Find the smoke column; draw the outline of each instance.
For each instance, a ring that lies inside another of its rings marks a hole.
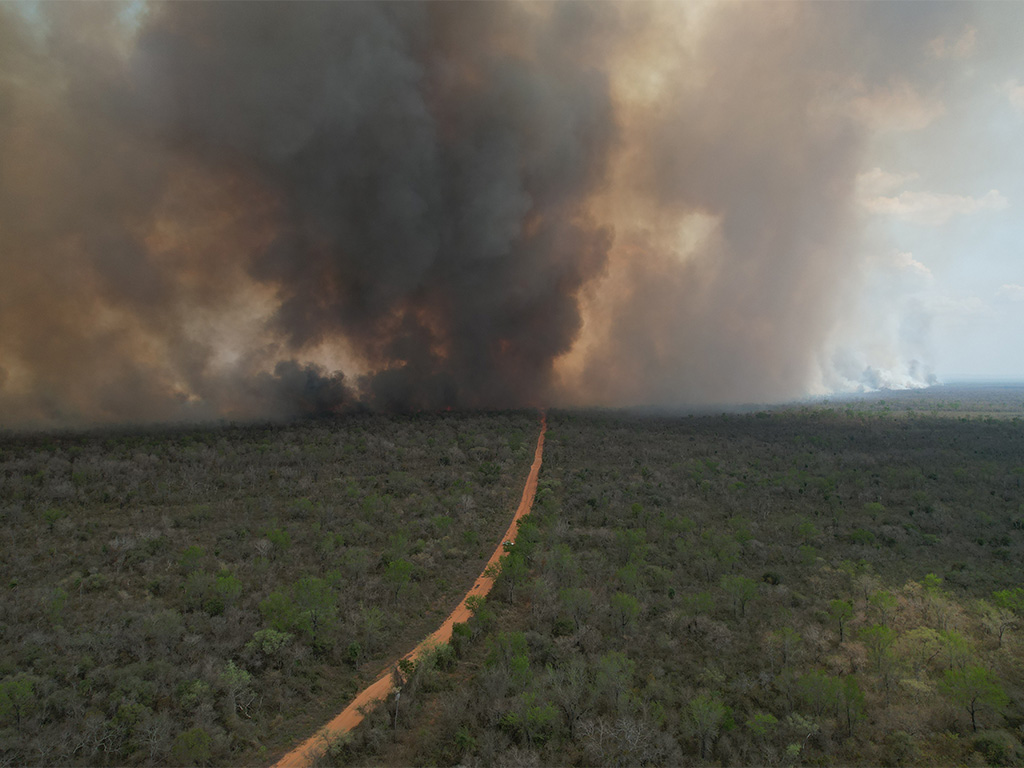
[[[621,70],[615,85],[623,141],[601,204],[602,220],[613,224],[617,235],[606,278],[586,287],[584,343],[561,363],[568,391],[585,402],[674,405],[767,402],[800,396],[832,372],[834,362],[826,358],[831,331],[850,307],[864,278],[861,245],[863,218],[855,198],[855,184],[867,145],[875,131],[897,129],[948,75],[924,54],[929,41],[963,27],[965,6],[920,7],[909,4],[729,3],[712,7],[691,39],[692,19],[664,24],[664,7],[646,8],[660,21],[643,27],[644,79],[634,68]]]
[[[286,416],[346,407],[358,401],[377,408],[510,407],[547,403],[683,403],[795,396],[806,390],[836,315],[859,279],[853,187],[867,136],[897,84],[924,92],[935,84],[911,52],[964,23],[967,6],[581,3],[170,3],[145,5],[55,3],[0,9],[0,424],[10,426],[230,417]]]

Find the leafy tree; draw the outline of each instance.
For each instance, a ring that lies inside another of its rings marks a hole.
[[[64,610],[66,606],[68,595],[66,591],[60,587],[56,587],[52,593],[47,606],[47,611],[52,621],[56,624],[62,624],[64,620]]]
[[[797,686],[798,694],[814,715],[819,716],[831,709],[838,709],[842,688],[841,681],[820,670],[811,670],[797,679]]]
[[[621,709],[627,700],[627,695],[631,688],[633,673],[635,669],[635,663],[624,654],[618,651],[609,651],[599,658],[596,667],[595,680],[597,689],[611,702],[613,708]]]
[[[473,622],[476,626],[476,631],[485,632],[491,628],[496,620],[496,615],[491,607],[489,606],[485,597],[481,595],[472,595],[467,597],[465,603],[473,618]]]
[[[799,554],[799,559],[801,564],[807,566],[813,565],[818,556],[818,552],[816,548],[810,545],[801,545],[798,550]]]
[[[958,706],[962,707],[970,714],[973,731],[977,732],[977,714],[983,710],[998,712],[1009,703],[1009,698],[993,673],[987,669],[974,665],[947,670],[939,686],[939,690]]]
[[[206,601],[212,594],[214,578],[204,571],[197,570],[188,574],[185,581],[184,590],[184,604],[190,610],[205,609],[212,606],[207,606]],[[212,615],[220,614],[221,610],[207,610]]]
[[[348,646],[345,653],[346,659],[353,666],[358,666],[363,654],[363,649],[361,644],[357,641],[353,641]]]
[[[217,576],[214,585],[214,593],[216,597],[225,607],[234,604],[242,594],[242,584],[240,579],[228,571],[223,569]]]
[[[844,632],[846,623],[853,617],[854,613],[852,604],[848,601],[837,599],[829,602],[829,614],[838,622],[839,630],[839,639],[841,643],[844,641]]]
[[[528,651],[525,636],[522,632],[501,632],[488,641],[489,652],[486,659],[487,666],[497,666],[505,670],[516,685],[521,688],[526,686],[530,678]]]
[[[853,722],[864,717],[866,699],[855,676],[849,675],[842,679],[841,699],[847,724],[847,732],[850,737],[853,733]]]
[[[24,673],[8,678],[0,682],[0,721],[14,722],[16,729],[20,734],[23,720],[35,707],[36,703],[34,678]]]
[[[409,562],[400,558],[391,561],[388,565],[384,575],[385,580],[390,583],[394,591],[394,597],[396,601],[410,581],[414,566]]]
[[[452,634],[450,638],[449,643],[458,658],[463,658],[469,646],[472,636],[472,630],[468,624],[464,622],[456,622],[452,628]]]
[[[304,577],[293,587],[292,596],[297,608],[295,628],[308,636],[311,644],[314,648],[327,649],[333,644],[327,637],[335,628],[337,620],[336,594],[324,580],[316,577]]]
[[[501,581],[505,585],[509,601],[513,601],[516,588],[526,581],[529,575],[529,569],[524,557],[518,550],[518,544],[516,549],[500,558],[500,569]]]
[[[270,624],[271,628],[279,633],[284,634],[295,626],[297,613],[296,607],[288,594],[283,590],[276,590],[260,603],[259,607],[265,621]]]
[[[236,666],[234,661],[229,660],[224,670],[219,677],[219,683],[225,694],[227,701],[227,710],[233,718],[239,710],[245,712],[252,695],[248,688],[252,682],[252,677],[249,672]]]
[[[922,580],[922,586],[927,594],[934,595],[940,593],[943,581],[941,577],[933,573],[928,573]]]
[[[501,473],[501,467],[497,464],[493,462],[482,462],[477,469],[480,479],[481,484],[485,486],[491,485],[499,480]]]
[[[860,630],[859,636],[866,648],[871,659],[877,663],[877,659],[890,650],[896,639],[896,632],[886,625],[870,625]]]
[[[745,607],[757,594],[758,587],[757,582],[750,578],[740,575],[726,575],[721,578],[721,585],[732,599],[737,617],[745,616]]]
[[[44,521],[46,522],[49,533],[53,533],[57,522],[67,516],[67,512],[61,509],[52,507],[47,509],[43,512]]]
[[[536,744],[544,743],[554,734],[558,720],[558,711],[553,704],[546,702],[542,704],[538,703],[536,695],[532,693],[525,693],[517,700],[515,708],[504,716],[501,724],[521,741],[531,748]]]
[[[257,650],[266,656],[271,657],[277,657],[285,647],[291,642],[294,637],[292,634],[285,632],[267,628],[256,631],[246,647],[250,649]]]
[[[924,667],[942,651],[942,639],[939,632],[929,627],[916,627],[903,634],[899,639],[897,645],[897,650],[903,662],[908,664],[915,675],[920,674]]]
[[[768,640],[771,648],[778,653],[779,663],[780,668],[786,666],[791,663],[797,650],[802,642],[802,638],[796,630],[789,626],[785,626],[780,629],[770,634]]]
[[[569,614],[573,621],[578,632],[581,628],[585,620],[592,610],[594,599],[593,591],[586,588],[567,588],[559,591],[559,600],[563,607]]]
[[[850,541],[856,544],[867,545],[871,544],[875,539],[875,534],[869,530],[861,528],[853,529],[849,534]]]
[[[594,694],[589,667],[584,659],[578,655],[574,655],[567,663],[554,670],[550,678],[553,701],[560,707],[569,727],[570,739],[575,738],[577,724],[583,716],[592,709],[594,702]]]
[[[759,711],[746,721],[747,728],[759,739],[767,739],[774,731],[778,724],[778,719],[769,712]]]
[[[875,521],[885,512],[885,506],[879,502],[869,502],[865,504],[863,508],[864,512],[871,516],[872,520]]]
[[[622,565],[631,562],[642,563],[647,557],[647,537],[645,531],[637,528],[625,529],[620,528],[615,531],[615,538]]]
[[[638,600],[631,595],[621,592],[616,592],[610,599],[612,614],[616,619],[620,629],[624,629],[628,626],[633,625],[636,621],[640,614],[641,608]]]
[[[803,520],[798,525],[796,529],[796,534],[802,543],[808,543],[818,537],[820,533],[814,523],[808,520]]]
[[[362,645],[365,650],[372,651],[377,645],[386,622],[387,616],[381,609],[375,606],[360,607],[358,618],[363,640]]]
[[[713,594],[709,590],[705,590],[698,593],[686,595],[682,601],[687,611],[694,614],[702,614],[709,615],[713,613],[715,609],[715,599]]]
[[[385,555],[388,562],[394,561],[404,557],[409,552],[409,536],[407,530],[403,528],[391,534],[388,538],[388,544]]]
[[[956,668],[961,669],[965,668],[972,654],[972,645],[970,639],[955,630],[947,630],[939,633],[940,641],[947,658],[950,669]]]
[[[213,616],[220,615],[226,607],[232,604],[240,597],[242,590],[242,584],[240,580],[226,570],[221,572],[215,577],[208,573],[201,571],[192,571],[186,579],[185,588],[185,604],[194,609],[200,609]]]
[[[1018,627],[1021,619],[1012,611],[998,605],[994,605],[984,600],[978,600],[978,608],[984,625],[993,634],[997,636],[998,646],[1002,647],[1004,635],[1009,630]]]
[[[212,741],[211,737],[207,731],[201,727],[194,727],[179,734],[175,740],[171,750],[171,760],[178,765],[204,765],[208,763],[212,755],[211,745]]]
[[[864,644],[867,650],[869,659],[875,671],[879,675],[883,688],[888,696],[895,661],[892,651],[896,638],[896,632],[886,625],[872,625],[860,630],[860,639]]]
[[[638,589],[640,582],[640,577],[638,568],[636,562],[630,562],[616,571],[616,577],[623,589],[633,593]]]
[[[287,530],[279,528],[275,528],[266,531],[266,538],[274,548],[274,552],[278,551],[282,552],[288,549],[291,543],[291,537]]]
[[[1024,588],[1019,588],[995,591],[993,594],[993,602],[1000,608],[1011,612],[1019,617],[1024,617]]]
[[[308,576],[301,579],[288,590],[276,590],[260,603],[260,611],[273,629],[279,632],[295,631],[305,635],[312,647],[322,650],[328,648],[333,644],[328,637],[335,627],[337,620],[336,594],[322,578]]]
[[[726,707],[718,696],[710,693],[700,693],[688,702],[687,713],[698,739],[701,759],[706,759],[708,748],[717,737],[726,713]]]
[[[801,741],[789,743],[786,748],[786,753],[794,762],[798,759],[807,743],[813,735],[820,731],[821,727],[817,722],[798,713],[791,713],[786,719],[785,724],[791,732],[801,737]]]
[[[209,698],[211,691],[209,684],[204,681],[199,679],[184,681],[178,685],[177,692],[178,700],[184,710],[194,710],[203,702]]]
[[[869,604],[878,614],[882,625],[889,626],[890,619],[897,606],[898,602],[896,596],[890,592],[884,590],[880,590],[872,594],[869,598]]]
[[[198,569],[201,561],[205,556],[205,552],[203,548],[197,545],[191,545],[184,550],[179,560],[179,566],[185,574],[190,574]]]

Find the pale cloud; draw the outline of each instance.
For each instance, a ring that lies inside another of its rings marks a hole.
[[[926,127],[945,112],[945,106],[940,100],[924,96],[905,80],[893,80],[888,85],[868,90],[858,84],[854,83],[854,92],[860,94],[853,97],[849,103],[853,115],[875,131],[882,132],[902,132],[919,130]]]
[[[1024,113],[1024,86],[1015,80],[1006,84],[1006,90],[1010,103],[1019,111]]]
[[[969,317],[986,316],[991,314],[991,308],[983,300],[976,296],[969,296],[957,297],[946,295],[936,294],[922,298],[922,304],[925,309],[936,316],[942,316],[948,319],[960,319]]]
[[[1024,286],[1017,284],[1004,284],[997,290],[996,295],[1001,298],[1014,302],[1024,302]]]
[[[929,268],[923,263],[917,260],[912,253],[906,252],[897,252],[893,258],[893,262],[899,271],[930,282],[933,278],[933,274]]]
[[[917,173],[894,173],[882,170],[879,166],[858,175],[856,182],[858,194],[861,200],[868,200],[880,196],[892,193],[900,189],[908,182],[919,178]]]
[[[938,37],[929,42],[928,49],[934,57],[942,59],[964,59],[970,56],[974,51],[976,44],[977,30],[972,26],[967,26],[961,35],[955,38]]]
[[[936,226],[944,223],[953,216],[974,214],[981,211],[990,210],[997,211],[1006,209],[1010,203],[998,190],[994,189],[979,197],[928,192],[904,191],[894,196],[880,196],[862,199],[864,206],[872,213],[894,216],[914,223]]]

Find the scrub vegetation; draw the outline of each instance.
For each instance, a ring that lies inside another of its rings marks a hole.
[[[395,695],[373,707],[361,726],[329,744],[320,762],[330,765],[1024,765],[1024,392],[1002,389],[943,398],[937,390],[739,414],[679,416],[610,412],[551,412],[537,501],[507,549],[491,596],[472,600],[473,618],[422,660],[394,667]],[[5,436],[0,445],[3,577],[0,623],[0,762],[10,764],[267,764],[339,711],[373,676],[436,627],[483,567],[518,500],[537,437],[535,412],[407,417],[355,416],[289,425],[70,435]]]
[[[479,573],[515,508],[534,452],[535,413],[393,417],[366,415],[275,425],[0,436],[0,765],[259,764],[313,732],[387,664],[436,627]]]
[[[672,417],[552,412],[537,503],[512,551],[530,570],[513,592],[500,582],[453,644],[458,663],[431,659],[406,674],[397,718],[393,699],[381,704],[360,730],[334,743],[322,762],[338,764],[585,765],[1021,765],[1024,700],[1024,506],[1024,430],[1022,400],[940,405],[930,396],[916,401],[905,395],[740,415]]]

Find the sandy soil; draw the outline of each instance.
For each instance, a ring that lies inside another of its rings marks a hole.
[[[348,706],[315,734],[288,753],[275,764],[275,768],[304,768],[310,765],[333,737],[351,730],[363,720],[363,716],[359,710],[374,701],[386,698],[392,691],[392,664],[381,673],[378,679],[358,694]],[[503,546],[505,541],[515,539],[519,519],[531,511],[536,492],[546,429],[546,414],[542,414],[540,431],[533,461],[519,506],[506,533],[502,536],[484,569],[498,561],[505,551]],[[415,660],[425,649],[449,641],[455,623],[468,621],[471,615],[465,600],[474,595],[487,595],[493,587],[493,579],[482,574],[438,629],[426,638],[403,658]]]

